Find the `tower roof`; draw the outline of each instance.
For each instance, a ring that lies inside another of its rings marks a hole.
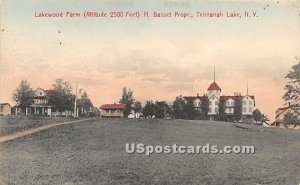
[[[213,82],[208,88],[208,90],[221,90],[221,89],[216,82]]]

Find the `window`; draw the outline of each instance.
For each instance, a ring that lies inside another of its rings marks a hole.
[[[218,102],[216,100],[215,103],[216,107],[218,104]]]
[[[246,107],[244,107],[243,110],[244,114],[246,111]]]
[[[40,95],[42,95],[42,92],[40,92]]]
[[[243,101],[243,105],[246,105],[246,101]]]
[[[249,108],[249,112],[253,113],[252,112],[254,111],[252,111],[252,107],[251,107]]]
[[[218,108],[215,108],[215,112],[218,113]]]
[[[230,106],[230,102],[226,102],[226,106]]]
[[[249,101],[249,105],[252,105],[252,101]]]

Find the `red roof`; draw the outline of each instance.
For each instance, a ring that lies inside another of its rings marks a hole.
[[[226,101],[231,98],[232,99],[236,101],[237,100],[241,101],[245,96],[220,96],[220,101],[224,101],[222,102]],[[252,99],[255,100],[255,97],[253,96],[248,96]]]
[[[291,107],[281,107],[283,108],[278,108],[277,111],[276,111],[276,115],[275,118],[277,118],[283,113]],[[281,112],[277,112],[278,111],[279,111]]]
[[[208,90],[221,90],[221,88],[216,84],[218,83],[214,82],[208,87]]]
[[[201,96],[187,96],[183,97],[183,98],[188,101],[193,101],[197,99],[200,99],[202,102],[203,97]]]
[[[237,100],[241,101],[243,97],[244,96],[220,96],[220,100],[223,101],[227,101],[228,99],[232,99],[236,101]]]
[[[255,96],[251,96],[253,95],[249,96],[251,99],[255,100]]]
[[[109,109],[125,109],[126,108],[126,104],[104,104],[102,105],[101,105],[100,109],[104,109],[102,110]]]
[[[57,93],[57,90],[53,89],[48,89],[50,90],[45,90],[45,92],[49,94],[53,94]]]

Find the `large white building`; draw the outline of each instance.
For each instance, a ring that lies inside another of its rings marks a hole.
[[[34,92],[33,103],[29,107],[25,108],[25,115],[36,115],[47,116],[51,116],[53,113],[53,108],[50,104],[49,106],[48,98],[49,100],[49,95],[52,94],[57,93],[56,90],[51,90],[53,89],[47,90],[45,90],[41,88],[37,88]],[[15,109],[14,112],[15,115],[22,114],[21,107],[20,109],[17,105],[13,108]]]
[[[222,91],[218,84],[214,81],[208,88],[206,94],[209,100],[209,110],[208,115],[212,120],[216,119],[217,116],[219,112],[219,109],[220,103],[224,103],[225,110],[225,114],[228,116],[228,120],[234,113],[235,102],[240,101],[242,105],[242,119],[246,119],[247,118],[252,119],[253,112],[255,108],[255,96],[251,95],[248,94],[248,86],[247,89],[247,94],[245,95],[241,95],[241,93],[234,93],[234,95],[221,95],[221,91]],[[203,96],[199,96],[199,94],[195,95],[197,96],[184,96],[183,98],[187,101],[192,101],[194,106],[196,110],[201,110],[201,103],[203,99]]]

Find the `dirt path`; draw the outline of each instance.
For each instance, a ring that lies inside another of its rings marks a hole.
[[[84,119],[80,120],[77,120],[64,122],[51,124],[42,126],[35,128],[30,129],[28,130],[22,131],[12,134],[0,137],[0,143],[2,143],[13,140],[19,138],[36,133],[37,132],[48,129],[54,127],[62,125],[70,124],[84,121],[91,120],[89,119]]]

